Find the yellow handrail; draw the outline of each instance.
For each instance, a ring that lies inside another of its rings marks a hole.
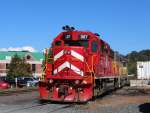
[[[94,78],[94,85],[95,83],[95,74],[92,68],[92,70],[91,70],[87,62],[86,63],[86,59],[85,62],[91,75],[91,81],[93,81],[92,76],[93,78],[92,74],[93,72]],[[92,66],[93,68],[93,63]],[[93,59],[93,56],[92,57]]]

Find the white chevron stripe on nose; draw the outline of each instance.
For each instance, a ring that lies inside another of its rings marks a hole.
[[[71,50],[71,55],[76,58],[82,61],[83,62],[84,61],[84,57],[80,54],[73,50]],[[59,58],[64,55],[64,50],[61,51],[54,56],[54,61],[55,61]]]
[[[80,69],[75,66],[71,64],[71,69],[76,73],[82,76],[83,76],[83,71],[80,70]]]
[[[55,61],[59,58],[64,55],[64,50],[61,51],[54,56],[54,61]]]
[[[84,57],[75,51],[73,50],[71,50],[71,55],[80,60],[83,62],[84,61]]]
[[[66,61],[67,62],[65,62],[56,69],[54,70],[54,74],[56,74],[62,70],[67,67],[70,67],[70,63]]]
[[[83,76],[83,71],[78,68],[75,66],[71,64],[67,61],[61,65],[56,69],[54,70],[54,74],[56,74],[61,71],[65,68],[67,67],[74,71],[76,73],[82,76]]]

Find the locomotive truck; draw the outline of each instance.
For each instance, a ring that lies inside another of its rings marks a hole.
[[[120,87],[126,84],[127,80],[127,60],[121,55],[117,52],[113,51],[107,43],[103,40],[101,38],[98,33],[94,33],[87,31],[81,31],[75,30],[73,27],[65,26],[63,28],[64,31],[59,34],[52,42],[51,47],[45,50],[45,66],[42,80],[39,83],[39,91],[41,100],[47,100],[61,102],[86,102],[96,96],[100,95],[111,87],[115,88]]]

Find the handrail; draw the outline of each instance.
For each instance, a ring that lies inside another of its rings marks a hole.
[[[93,77],[92,74],[93,72],[94,78],[94,85],[95,83],[95,74],[92,68],[92,70],[91,70],[87,62],[86,63],[86,59],[85,62],[91,75],[91,79]],[[93,79],[90,80],[93,81]],[[93,59],[93,56],[92,57]],[[93,64],[92,63],[92,65],[93,65]]]

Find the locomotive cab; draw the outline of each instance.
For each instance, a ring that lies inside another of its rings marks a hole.
[[[60,37],[56,38],[56,39],[53,43],[53,49],[54,65],[53,63],[54,67],[53,75],[59,76],[63,76],[63,78],[67,77],[67,80],[70,76],[73,79],[78,79],[74,77],[76,77],[80,78],[84,76],[84,62],[86,53],[88,46],[88,40],[81,40],[75,35],[77,35],[76,32],[64,32]]]

